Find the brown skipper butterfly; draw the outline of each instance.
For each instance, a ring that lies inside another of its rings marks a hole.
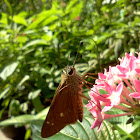
[[[61,75],[61,81],[57,89],[53,99],[47,116],[42,127],[41,134],[42,138],[46,138],[51,136],[55,134],[65,127],[65,126],[69,124],[73,124],[77,122],[78,119],[81,123],[83,119],[83,104],[82,97],[84,96],[82,93],[83,78],[78,75],[75,70],[74,65],[72,66],[68,66],[63,69],[63,73]]]

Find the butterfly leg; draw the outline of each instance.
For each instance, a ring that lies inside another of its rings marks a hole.
[[[89,78],[94,80],[98,79],[92,76],[94,75],[98,75],[95,73],[87,73],[82,76],[84,80],[85,86],[89,89],[90,89],[92,88],[88,85],[93,85],[93,83],[86,81],[86,78],[90,77]]]
[[[86,87],[90,90],[91,89],[88,85],[88,84],[85,83],[84,86],[85,84],[85,88]]]
[[[88,77],[94,80],[98,79],[97,78],[92,76],[95,75],[99,75],[96,73],[87,73],[82,76],[85,80],[87,77]]]
[[[88,100],[90,100],[88,97],[81,93],[78,93],[78,95]]]

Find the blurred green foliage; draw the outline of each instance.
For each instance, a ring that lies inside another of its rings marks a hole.
[[[47,0],[14,0],[16,1],[8,0],[1,0],[0,5],[0,81],[0,119],[6,112],[10,118],[24,114],[31,114],[33,115],[38,113],[45,107],[50,105],[50,100],[53,96],[60,80],[61,69],[68,64],[68,58],[70,54],[70,58],[69,63],[72,64],[73,62],[81,40],[83,41],[83,46],[79,48],[79,55],[84,56],[76,64],[77,71],[81,73],[85,71],[99,72],[102,69],[111,65],[116,65],[118,57],[122,56],[126,52],[135,51],[139,51],[140,35],[140,11],[140,3],[136,0],[120,0],[116,1],[110,0],[108,2],[104,0],[59,0],[60,1],[54,0],[53,1]]]

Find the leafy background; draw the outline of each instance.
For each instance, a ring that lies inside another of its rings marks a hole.
[[[0,124],[2,127],[3,132],[14,139],[19,139],[17,135],[17,130],[24,131],[23,135],[18,132],[20,139],[41,139],[40,136],[40,129],[48,110],[44,108],[49,106],[56,89],[60,81],[60,74],[62,70],[68,63],[68,58],[70,54],[69,64],[73,64],[73,63],[77,50],[82,57],[76,64],[76,69],[78,73],[94,72],[95,73],[102,71],[110,65],[112,66],[118,64],[118,57],[123,57],[125,52],[138,52],[140,49],[139,45],[140,41],[140,2],[137,0],[73,0],[70,1],[66,0],[25,0],[1,0],[0,3],[0,82]],[[139,123],[126,125],[127,117],[117,118],[110,120],[112,124],[105,122],[102,131],[98,133],[94,130],[89,130],[93,120],[89,113],[84,113],[84,120],[82,124],[78,123],[64,128],[61,132],[54,136],[55,139],[65,139],[66,134],[68,135],[67,139],[92,139],[83,136],[86,130],[96,139],[140,139],[140,132]],[[76,126],[76,132],[69,133],[70,129]],[[88,90],[84,87],[84,94],[88,96]],[[12,136],[6,133],[7,129],[12,132]],[[78,49],[81,40],[84,44]],[[12,129],[9,127],[4,127],[12,125]],[[84,126],[82,130],[80,131],[81,126]],[[88,112],[85,108],[83,112]],[[79,131],[81,135],[76,135]],[[140,122],[138,117],[137,122]],[[87,101],[83,100],[85,104]]]

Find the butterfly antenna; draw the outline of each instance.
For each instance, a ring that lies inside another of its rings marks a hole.
[[[100,56],[101,55],[97,55],[99,64],[101,71],[102,71],[101,61]],[[97,48],[97,44],[91,37],[92,41],[96,44],[95,45],[97,52],[97,54],[101,54],[99,52],[98,46]]]
[[[68,65],[69,67],[70,55],[69,53],[68,60]]]
[[[83,46],[83,42],[81,41],[80,40],[80,44],[77,51],[73,65],[74,66],[75,65],[78,54],[80,46]]]

